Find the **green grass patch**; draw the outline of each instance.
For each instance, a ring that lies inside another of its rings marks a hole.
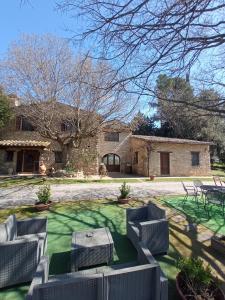
[[[126,208],[132,206],[139,206],[143,203],[139,201],[133,201],[128,205],[118,205],[117,202],[102,200],[97,201],[84,201],[59,204],[54,204],[50,211],[37,213],[33,207],[23,207],[4,210],[0,210],[0,222],[4,221],[9,214],[16,213],[17,218],[22,218],[38,216],[48,216],[48,254],[51,258],[50,263],[50,274],[56,274],[70,272],[70,261],[71,239],[71,235],[73,231],[83,230],[93,228],[103,227],[108,226],[113,238],[115,247],[114,256],[114,263],[121,263],[136,260],[136,251],[126,236],[126,226],[125,222]],[[177,251],[171,246],[168,255],[157,258],[163,270],[168,277],[169,281],[169,299],[173,300],[177,299],[175,287],[175,277],[177,273],[175,266],[175,261],[178,256]],[[23,300],[28,289],[29,285],[22,285],[13,288],[0,290],[0,300]]]
[[[120,183],[122,184],[124,182],[129,183],[152,182],[152,183],[157,182],[175,182],[188,181],[192,181],[195,179],[194,177],[181,177],[177,178],[165,177],[161,177],[155,178],[154,181],[149,180],[151,179],[145,178],[130,178],[120,179],[122,178],[114,179],[81,179],[53,178],[27,177],[21,178],[17,177],[19,178],[7,178],[0,180],[0,188],[8,188],[18,186],[40,185],[47,184],[86,184],[84,183],[92,184],[99,183],[103,184],[116,183]],[[197,180],[198,179],[204,181],[211,181],[213,177],[196,177]]]
[[[223,163],[213,163],[211,166],[212,170],[212,174],[218,176],[224,176],[225,178],[225,164]]]
[[[208,216],[208,212],[207,211],[204,207],[203,201],[199,200],[199,206],[198,206],[193,198],[188,198],[187,202],[183,202],[183,196],[169,196],[171,197],[166,197],[162,200],[167,206],[172,207],[186,215],[191,221],[192,222],[203,225],[211,230],[216,233],[225,234],[225,219],[222,213],[222,207],[219,207],[214,205],[210,205],[210,216]]]

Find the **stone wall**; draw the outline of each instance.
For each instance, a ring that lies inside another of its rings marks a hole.
[[[92,137],[94,138],[87,138],[83,140],[82,140],[81,144],[78,148],[74,147],[69,151],[69,160],[70,164],[74,169],[78,171],[82,170],[86,175],[93,175],[98,174],[98,164],[99,166],[98,158],[98,154],[97,149],[98,141],[97,137]]]
[[[129,131],[119,132],[119,142],[105,141],[104,138],[104,132],[101,132],[99,135],[98,151],[99,157],[99,163],[101,163],[104,155],[111,153],[118,155],[120,158],[120,165],[121,163],[120,169],[122,173],[125,173],[127,164],[131,164],[131,157],[130,140],[131,132]]]
[[[160,152],[169,152],[170,160],[170,176],[202,176],[211,175],[210,160],[209,145],[199,144],[186,144],[164,143],[151,143],[152,149],[149,156],[149,175],[161,176],[160,163]],[[134,158],[134,152],[138,152],[138,164],[134,164],[134,159],[132,161],[132,168],[134,173],[141,175],[148,176],[148,158],[147,145],[146,141],[140,139],[133,138],[131,139],[132,157]],[[191,152],[200,152],[200,166],[192,166],[191,156]]]

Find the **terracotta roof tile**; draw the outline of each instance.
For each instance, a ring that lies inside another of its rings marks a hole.
[[[31,140],[0,140],[0,147],[2,146],[6,146],[23,147],[48,147],[50,144],[50,142],[39,141]]]
[[[213,143],[211,142],[200,141],[194,140],[185,139],[171,138],[155,136],[151,136],[137,135],[132,135],[131,138],[133,138],[145,140],[150,142],[165,143],[169,143],[186,144],[197,144],[202,145],[213,145]]]

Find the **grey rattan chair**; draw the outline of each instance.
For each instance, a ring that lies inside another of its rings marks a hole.
[[[127,226],[127,236],[132,242],[135,248],[138,242],[142,242],[146,245],[153,255],[158,254],[163,254],[167,253],[169,245],[169,233],[168,222],[166,218],[165,210],[158,207],[155,204],[151,203],[147,206],[136,208],[130,208],[126,210]]]
[[[222,209],[222,213],[224,217],[225,201],[225,194],[221,192],[218,190],[208,190],[206,194],[206,197],[205,206],[207,210],[209,218],[210,216],[210,210],[212,210],[212,206],[215,205],[220,206]]]
[[[38,218],[28,219],[20,221],[16,220],[15,215],[11,215],[4,224],[0,224],[0,288],[31,281],[41,257],[45,252],[47,244],[47,218]]]
[[[49,262],[47,257],[42,257],[42,258],[30,287],[26,300],[60,300],[64,299],[69,300],[122,300],[126,299],[133,300],[168,300],[168,281],[162,272],[159,265],[146,247],[140,243],[138,247],[138,261],[122,264],[107,266],[80,271],[72,273],[48,276]]]

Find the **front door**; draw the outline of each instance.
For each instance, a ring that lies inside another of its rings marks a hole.
[[[39,162],[39,155],[40,155],[39,151],[35,150],[22,150],[17,153],[17,172],[27,172],[29,173],[38,172]]]
[[[160,161],[161,175],[163,176],[170,175],[170,154],[166,152],[161,152],[160,155]]]
[[[103,162],[106,166],[108,172],[120,172],[120,157],[118,155],[114,154],[108,154],[103,157]]]

